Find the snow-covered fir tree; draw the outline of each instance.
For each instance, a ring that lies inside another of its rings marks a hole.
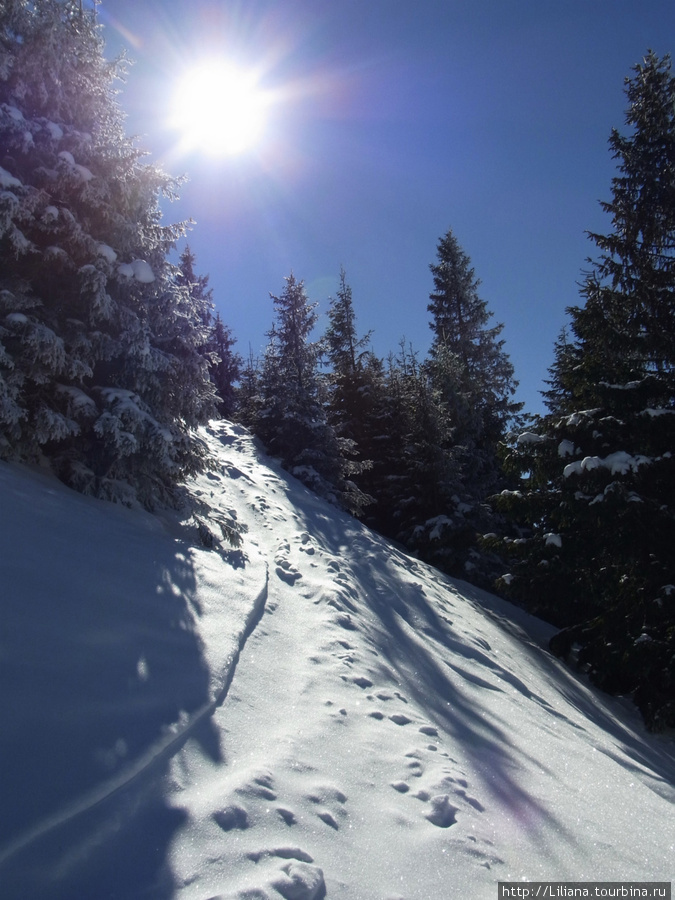
[[[675,438],[675,85],[669,57],[661,59],[650,53],[626,81],[628,134],[611,133],[610,146],[619,170],[612,182],[612,200],[601,205],[611,215],[612,231],[589,235],[600,252],[585,277],[581,292],[585,304],[570,308],[572,340],[560,339],[546,397],[551,411],[532,431],[518,435],[509,461],[523,477],[521,490],[500,499],[523,529],[522,538],[510,545],[516,555],[507,590],[538,614],[565,628],[552,642],[552,649],[564,656],[577,644],[579,663],[598,685],[613,693],[632,694],[652,729],[675,725]]]
[[[283,292],[279,296],[271,295],[276,313],[276,320],[268,335],[270,339],[262,364],[258,385],[258,399],[249,406],[254,412],[253,428],[263,441],[271,454],[279,457],[286,468],[320,495],[357,514],[367,500],[350,477],[363,467],[354,459],[354,442],[340,435],[328,421],[324,392],[319,372],[319,362],[322,346],[321,341],[312,341],[311,336],[317,320],[316,305],[309,301],[303,283],[291,275],[287,277]]]
[[[367,474],[374,464],[369,454],[374,452],[371,438],[377,391],[374,381],[377,377],[373,364],[374,358],[370,345],[371,333],[358,337],[351,287],[346,280],[345,270],[341,267],[339,288],[334,298],[330,298],[328,313],[329,323],[323,338],[324,358],[329,370],[323,381],[326,397],[325,404],[329,423],[336,431],[339,437],[348,441],[352,460],[351,478],[361,489],[364,496],[360,512],[370,508],[374,500],[364,485],[368,483]],[[359,459],[356,465],[354,456]]]
[[[501,335],[503,324],[489,325],[492,314],[478,292],[479,284],[467,255],[450,229],[438,243],[436,262],[430,266],[434,285],[428,309],[432,316],[430,325],[434,335],[429,356],[422,369],[424,392],[416,404],[422,433],[426,435],[427,452],[433,452],[433,466],[437,474],[435,490],[427,493],[428,501],[422,518],[418,520],[409,542],[420,554],[453,573],[480,578],[479,569],[492,562],[476,546],[478,534],[491,529],[490,512],[484,501],[503,481],[499,452],[500,444],[523,405],[512,400],[517,384]]]
[[[236,387],[241,371],[241,357],[233,349],[236,342],[231,330],[223,321],[219,311],[212,322],[206,347],[207,351],[210,355],[210,376],[217,393],[217,410],[222,417],[231,419],[236,415],[237,393]]]
[[[343,267],[340,273],[340,285],[335,297],[330,299],[328,314],[328,326],[324,335],[325,358],[329,368],[327,379],[328,396],[327,405],[330,420],[340,434],[354,441],[360,448],[362,423],[368,418],[367,403],[368,362],[372,354],[369,348],[371,332],[358,338],[351,286],[346,282],[346,274]]]
[[[512,400],[517,387],[512,363],[504,349],[503,324],[490,325],[492,313],[478,291],[481,282],[476,278],[468,256],[461,247],[450,229],[438,243],[437,262],[430,266],[434,284],[428,309],[432,316],[430,326],[434,335],[431,347],[431,376],[447,407],[455,445],[462,448],[465,455],[463,478],[468,491],[480,495],[499,479],[498,446],[523,405]]]
[[[225,418],[233,418],[236,404],[236,383],[240,375],[241,358],[233,349],[236,342],[229,327],[224,323],[219,311],[214,315],[213,291],[209,286],[209,275],[197,275],[195,268],[196,258],[188,244],[180,255],[179,266],[179,283],[190,291],[195,312],[208,332],[208,337],[201,351],[208,361],[209,375],[217,395],[216,408],[219,415]]]
[[[115,97],[115,80],[123,74],[123,61],[108,64],[103,57],[103,42],[95,16],[76,0],[6,0],[0,9],[0,453],[6,458],[47,459],[62,478],[82,490],[126,502],[154,503],[169,498],[176,482],[202,466],[204,450],[191,429],[213,412],[213,398],[205,358],[198,352],[206,337],[202,320],[166,258],[185,228],[162,224],[158,198],[175,196],[177,182],[143,160],[143,155],[124,134],[123,119]]]

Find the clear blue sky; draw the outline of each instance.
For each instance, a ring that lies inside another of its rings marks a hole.
[[[351,287],[361,333],[373,328],[373,348],[384,357],[404,337],[424,356],[430,341],[427,306],[437,241],[450,227],[471,259],[495,322],[503,322],[506,344],[527,410],[542,411],[540,394],[567,305],[578,303],[578,283],[587,257],[596,253],[584,231],[610,228],[597,200],[609,198],[614,165],[606,144],[612,127],[624,128],[624,79],[650,48],[660,55],[675,52],[675,0],[366,0],[104,0],[99,12],[111,57],[125,46],[136,63],[119,98],[128,116],[128,130],[169,173],[189,176],[179,201],[167,209],[168,221],[191,217],[197,222],[189,238],[200,273],[209,275],[217,308],[233,331],[240,353],[261,353],[274,315],[269,293],[279,293],[291,269],[324,314],[343,264]],[[179,73],[213,54],[260,70],[262,87],[279,95],[257,148],[237,157],[218,158],[199,151],[180,152],[177,133],[167,125]]]

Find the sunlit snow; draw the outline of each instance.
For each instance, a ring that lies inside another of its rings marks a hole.
[[[102,257],[106,259],[110,264],[114,263],[117,259],[117,253],[108,245],[104,243],[99,243],[97,246],[97,254]]]
[[[202,433],[218,464],[191,484],[192,497],[248,527],[241,548],[204,549],[198,542],[196,525],[175,512],[153,515],[116,507],[73,493],[40,471],[0,462],[3,616],[0,634],[0,708],[3,788],[0,824],[0,880],[2,898],[122,898],[354,900],[495,900],[498,880],[671,880],[675,871],[675,756],[672,735],[648,736],[630,703],[600,694],[543,649],[553,629],[507,603],[418,562],[312,494],[265,457],[245,429],[218,422]]]
[[[137,259],[131,262],[118,265],[117,269],[118,275],[128,278],[133,278],[142,283],[151,283],[155,281],[155,276],[149,264],[144,260]]]

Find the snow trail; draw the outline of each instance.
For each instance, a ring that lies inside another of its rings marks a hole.
[[[648,736],[628,704],[599,695],[541,648],[552,629],[502,601],[423,565],[319,499],[266,458],[244,428],[215,422],[204,434],[219,464],[192,484],[193,495],[220,515],[249,527],[241,549],[198,549],[187,539],[186,522],[124,511],[70,493],[50,479],[16,467],[0,466],[0,487],[7,516],[2,582],[11,586],[0,656],[4,684],[2,717],[12,728],[1,737],[8,821],[0,836],[0,879],[5,897],[224,900],[423,900],[451,895],[493,900],[499,880],[668,880],[675,870],[675,758],[671,736]]]

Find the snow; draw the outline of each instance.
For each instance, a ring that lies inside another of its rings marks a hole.
[[[24,121],[24,117],[22,113],[19,109],[12,105],[7,104],[3,104],[3,108],[11,118],[18,122]]]
[[[27,316],[25,314],[14,312],[9,314],[5,317],[5,321],[7,324],[18,325],[23,325],[28,324],[29,321]]]
[[[558,448],[558,456],[561,458],[574,455],[575,451],[575,446],[573,442],[567,439],[564,439],[559,443]]]
[[[56,386],[58,392],[68,397],[69,402],[73,409],[83,410],[91,414],[97,413],[97,406],[93,399],[86,394],[80,389],[74,386],[59,385]]]
[[[570,463],[563,470],[564,477],[569,477],[574,474],[580,474],[585,471],[590,471],[600,468],[607,468],[612,475],[626,474],[630,471],[636,471],[642,465],[652,462],[651,458],[642,455],[634,456],[624,451],[617,451],[604,458],[596,456],[587,456],[583,460]]]
[[[151,283],[155,281],[155,276],[149,264],[145,260],[137,259],[131,263],[135,279],[142,283]]]
[[[61,127],[57,124],[50,121],[51,122],[47,122],[45,126],[49,133],[51,137],[54,141],[60,141],[63,137],[64,133]]]
[[[95,178],[93,174],[87,167],[77,164],[73,167],[75,171],[83,181],[87,182]]]
[[[659,408],[655,409],[651,408],[647,408],[641,412],[646,415],[647,415],[653,418],[662,416],[663,415],[670,415],[675,414],[675,410],[669,409]]]
[[[137,259],[128,264],[120,264],[117,270],[119,275],[126,278],[133,278],[142,283],[151,283],[155,281],[155,276],[149,264],[143,260]]]
[[[134,278],[134,272],[133,267],[129,264],[123,263],[118,266],[117,271],[119,276],[126,278]]]
[[[518,435],[516,442],[519,446],[525,445],[542,443],[548,440],[545,436],[542,436],[532,432],[525,432]]]
[[[603,381],[599,382],[600,385],[614,390],[635,390],[640,387],[643,382],[638,380],[634,380],[625,384],[618,384],[605,382]]]
[[[5,189],[13,187],[22,187],[22,182],[2,167],[0,167],[0,187]]]
[[[99,243],[97,246],[97,254],[107,260],[110,264],[114,263],[117,259],[117,255],[113,248],[108,245],[104,243]]]
[[[425,528],[430,529],[429,534],[429,540],[441,540],[443,529],[446,526],[451,526],[453,523],[451,519],[445,515],[440,515],[435,517],[431,518],[426,521],[424,526],[420,528],[420,532],[423,533]]]
[[[191,519],[173,511],[155,515],[116,507],[73,493],[41,471],[0,462],[3,616],[0,644],[3,810],[0,820],[0,880],[3,898],[60,897],[178,898],[379,900],[494,899],[498,881],[672,880],[675,869],[675,750],[672,735],[649,736],[629,702],[601,695],[542,648],[553,629],[507,603],[418,562],[311,493],[266,457],[244,428],[215,422],[202,433],[218,460],[214,469],[190,483],[193,497],[248,527],[241,549],[199,547]]]
[[[581,423],[586,418],[593,418],[602,411],[598,408],[583,410],[574,413],[562,420],[568,427],[575,427]]]
[[[558,548],[562,548],[562,537],[558,534],[552,533],[548,533],[544,535],[545,541],[545,546],[554,546]]]
[[[74,173],[77,174],[82,181],[87,182],[93,179],[94,177],[93,173],[86,167],[76,163],[72,154],[68,151],[61,151],[58,155],[60,159],[61,159],[69,165]]]

